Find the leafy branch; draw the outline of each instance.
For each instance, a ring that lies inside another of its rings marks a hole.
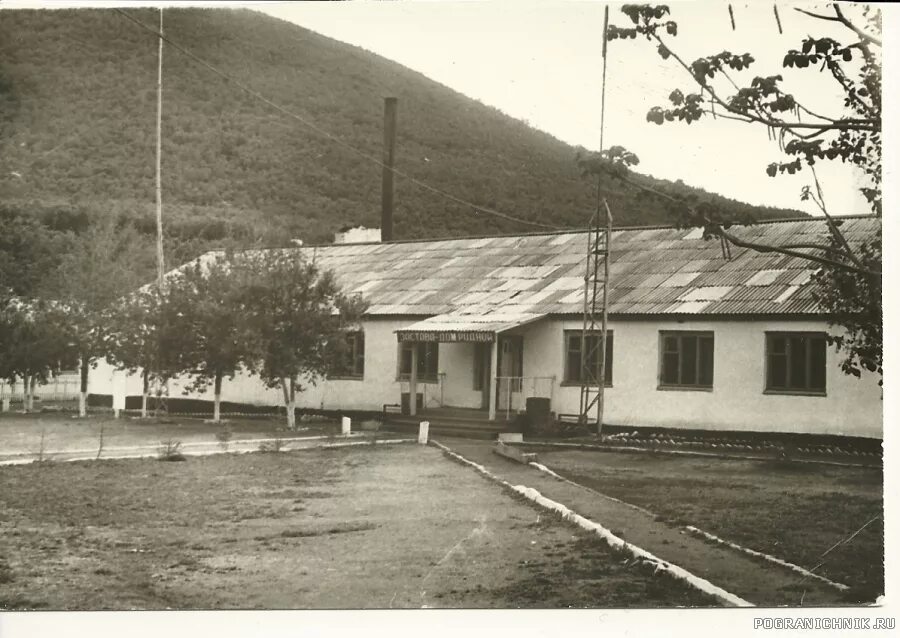
[[[834,38],[806,36],[797,48],[786,51],[782,67],[826,71],[844,97],[842,113],[835,115],[802,103],[784,88],[782,74],[758,75],[741,84],[739,75],[756,63],[753,55],[724,51],[688,62],[666,41],[679,33],[666,5],[624,5],[621,10],[631,21],[630,27],[609,26],[604,36],[609,40],[646,38],[664,60],[674,58],[698,87],[695,91],[672,90],[668,105],[651,107],[646,120],[658,125],[678,121],[688,124],[709,117],[762,126],[788,159],[770,163],[766,168],[767,175],[794,174],[808,166],[816,185],[803,188],[800,199],[813,202],[823,216],[828,230],[823,242],[802,240],[778,244],[764,244],[747,240],[729,229],[735,221],[708,202],[703,202],[695,195],[676,197],[640,182],[629,173],[638,159],[621,146],[578,160],[586,174],[605,173],[662,201],[681,227],[701,227],[705,239],[719,238],[725,259],[730,259],[732,246],[762,253],[776,253],[805,260],[819,267],[812,277],[814,301],[841,330],[828,336],[829,341],[845,354],[840,364],[845,373],[861,377],[863,369],[882,374],[883,325],[881,303],[881,232],[851,245],[841,228],[843,221],[829,214],[815,168],[817,161],[839,160],[863,171],[868,182],[860,189],[876,218],[881,216],[882,207],[880,38],[869,31],[881,31],[878,10],[864,9],[868,30],[858,27],[834,2],[831,15],[797,10],[815,20],[839,23],[847,28],[851,40],[843,43]]]
[[[578,162],[584,174],[606,174],[615,176],[619,181],[665,201],[682,227],[702,227],[704,239],[717,237],[736,247],[749,249],[762,253],[777,253],[845,270],[869,277],[881,278],[881,271],[863,265],[840,230],[841,220],[828,217],[829,232],[836,238],[838,246],[803,243],[776,245],[758,243],[746,240],[729,231],[734,222],[722,218],[714,207],[704,202],[692,205],[684,199],[670,195],[636,180],[631,177],[630,167],[638,164],[637,156],[620,146],[614,146],[606,151],[588,156],[582,156]]]
[[[654,44],[662,60],[674,59],[693,80],[699,90],[693,92],[673,91],[669,96],[669,105],[650,108],[646,120],[658,124],[679,121],[689,124],[705,117],[723,118],[766,127],[783,152],[796,159],[770,163],[766,170],[770,176],[785,173],[793,174],[801,170],[804,162],[811,167],[819,160],[839,160],[852,163],[863,169],[871,183],[860,190],[877,214],[881,214],[881,67],[873,47],[881,47],[881,40],[852,23],[836,3],[831,5],[835,15],[823,15],[797,9],[812,18],[844,24],[856,40],[845,44],[831,37],[805,37],[798,48],[788,50],[782,62],[785,68],[809,68],[818,66],[821,71],[827,70],[843,92],[845,112],[838,115],[827,115],[800,102],[795,95],[784,90],[782,74],[754,77],[743,87],[731,75],[749,69],[756,61],[752,54],[724,51],[689,62],[677,53],[667,39],[678,36],[678,24],[669,18],[670,11],[667,5],[624,5],[621,11],[630,19],[631,27],[608,26],[607,40],[644,38]],[[869,18],[873,28],[880,28],[877,19]],[[721,89],[720,77],[731,90]]]

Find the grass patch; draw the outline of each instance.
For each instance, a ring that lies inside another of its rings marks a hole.
[[[852,602],[872,602],[884,589],[884,522],[876,520],[849,542],[821,555],[883,511],[882,474],[878,469],[838,467],[775,461],[753,461],[660,456],[652,459],[643,456],[611,453],[566,451],[545,453],[541,460],[559,474],[598,491],[655,512],[657,519],[674,526],[692,525],[740,545],[790,561],[826,577],[853,587]]]
[[[13,577],[12,570],[9,565],[4,559],[0,558],[0,585],[1,585],[13,582]]]
[[[515,607],[557,607],[580,608],[606,606],[626,608],[663,606],[686,607],[717,607],[721,604],[715,599],[695,589],[687,588],[684,584],[665,572],[655,572],[655,567],[639,561],[625,559],[623,555],[596,538],[580,532],[570,551],[558,556],[544,556],[521,564],[520,568],[527,572],[528,577],[510,583],[493,593],[512,600]]]

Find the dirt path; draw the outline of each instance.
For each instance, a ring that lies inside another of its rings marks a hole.
[[[0,468],[0,609],[159,609],[509,607],[644,607],[715,606],[717,601],[641,564],[631,564],[597,538],[510,495],[498,485],[448,459],[436,448],[417,445],[365,446],[275,454],[225,454],[193,457],[180,464],[141,460],[33,464]]]
[[[564,482],[528,466],[512,462],[492,453],[492,443],[458,439],[439,439],[442,443],[466,458],[482,465],[499,477],[515,485],[525,485],[537,490],[546,497],[561,503],[583,516],[604,526],[621,538],[685,569],[740,597],[757,605],[820,606],[846,604],[841,593],[822,583],[807,579],[786,569],[766,564],[725,547],[714,545],[654,519],[652,515],[623,503],[604,498],[592,490]]]

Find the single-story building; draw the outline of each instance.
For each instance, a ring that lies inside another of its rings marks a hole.
[[[799,258],[732,247],[730,259],[725,259],[719,242],[703,240],[701,229],[647,227],[614,229],[610,240],[607,356],[604,422],[612,425],[849,435],[880,438],[882,434],[882,396],[877,375],[848,376],[839,369],[840,355],[825,342],[829,321],[812,299],[814,264]],[[353,353],[342,376],[323,380],[298,397],[298,408],[380,411],[384,404],[408,403],[413,369],[420,411],[441,407],[466,408],[500,416],[523,409],[528,396],[547,397],[555,414],[579,413],[584,292],[587,232],[554,232],[513,236],[325,245],[295,248],[334,273],[346,291],[361,293],[370,303],[360,332],[351,336]],[[825,242],[826,226],[821,217],[733,227],[731,231],[742,238],[768,244]],[[240,376],[223,384],[223,401],[279,406],[280,391],[266,389],[256,377]],[[872,217],[846,217],[842,229],[852,243],[875,236],[881,221]],[[101,365],[91,377],[91,393],[110,394],[111,370]],[[129,380],[129,394],[140,394],[138,378]],[[177,383],[169,395],[181,396]]]

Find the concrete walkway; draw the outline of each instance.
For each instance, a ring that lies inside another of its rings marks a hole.
[[[537,490],[544,496],[605,527],[621,538],[730,592],[758,606],[831,606],[848,604],[842,593],[824,583],[807,578],[788,569],[753,558],[725,546],[711,543],[657,520],[647,511],[601,495],[591,489],[560,480],[529,466],[510,461],[492,452],[493,442],[445,438],[436,438],[439,442],[469,460],[482,465],[492,473],[514,485],[523,485]]]

